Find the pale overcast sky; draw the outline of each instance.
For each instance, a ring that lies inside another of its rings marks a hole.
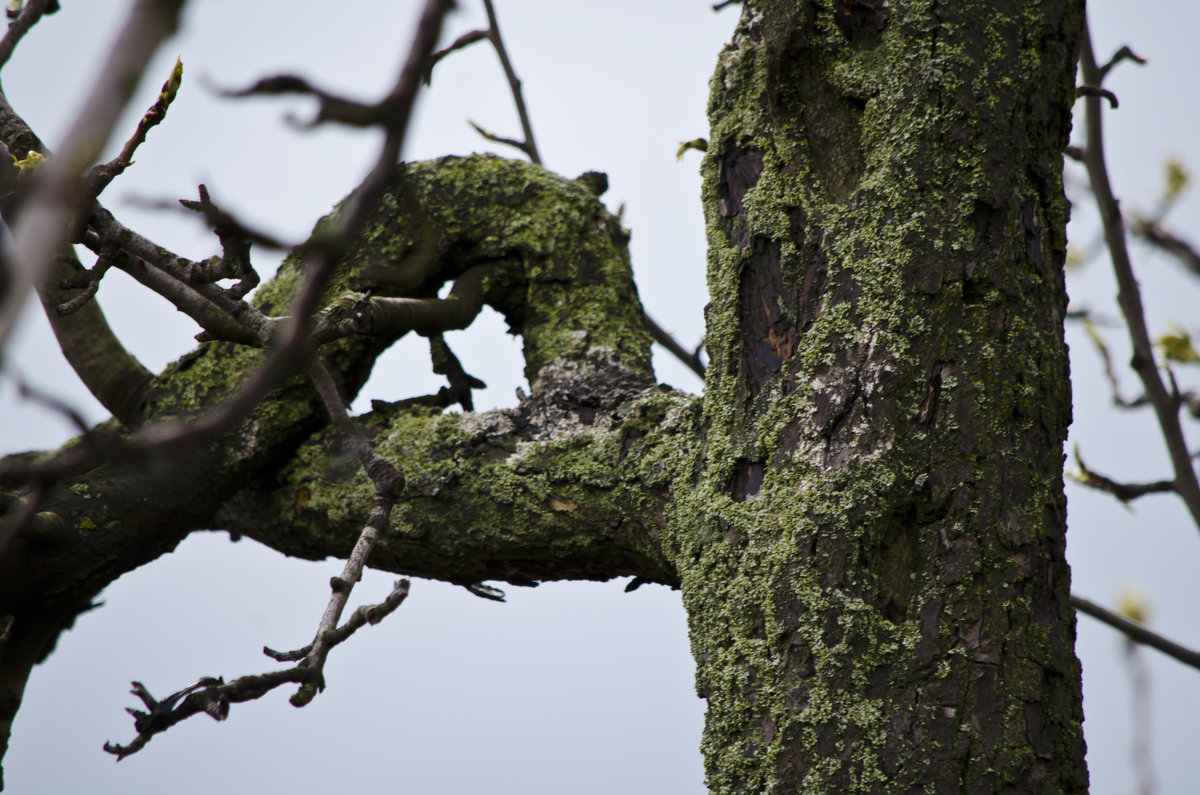
[[[694,693],[684,614],[676,592],[651,586],[626,595],[621,582],[548,584],[532,590],[510,588],[508,604],[487,603],[461,589],[418,580],[401,610],[330,656],[326,692],[303,711],[288,706],[284,692],[235,708],[224,725],[197,718],[154,740],[146,750],[117,765],[100,745],[131,739],[129,680],[139,679],[161,695],[204,675],[234,675],[268,669],[260,646],[295,647],[310,639],[338,562],[300,563],[217,533],[194,535],[173,554],[123,578],[106,591],[106,607],[83,617],[31,680],[4,767],[12,793],[181,793],[342,790],[366,793],[702,793],[700,742],[704,706]],[[390,84],[407,48],[417,1],[192,0],[182,34],[164,47],[118,137],[152,101],[177,54],[186,64],[183,88],[164,125],[152,131],[134,166],[105,196],[122,220],[163,244],[198,259],[215,252],[217,243],[190,218],[138,209],[134,200],[192,197],[204,181],[220,203],[288,239],[303,240],[314,221],[362,179],[378,137],[332,129],[299,133],[284,117],[312,112],[303,100],[233,102],[216,99],[204,83],[236,87],[280,70],[298,72],[329,88],[371,99]],[[690,346],[703,332],[704,246],[696,155],[674,160],[678,142],[706,134],[707,80],[739,11],[712,12],[705,1],[560,3],[544,0],[498,0],[499,21],[520,74],[545,164],[569,177],[591,169],[610,174],[609,208],[624,204],[641,298],[650,313]],[[1152,207],[1168,153],[1200,168],[1191,58],[1200,11],[1190,4],[1155,11],[1112,1],[1092,3],[1092,25],[1100,57],[1126,42],[1151,60],[1147,67],[1124,66],[1109,80],[1122,105],[1108,116],[1110,164],[1124,207]],[[1153,497],[1126,511],[1104,497],[1070,486],[1069,547],[1077,593],[1108,604],[1125,584],[1136,583],[1152,598],[1154,626],[1188,646],[1200,647],[1200,624],[1194,617],[1200,536],[1175,500]],[[11,102],[53,148],[129,3],[68,3],[31,33],[3,75]],[[405,156],[412,159],[495,149],[466,126],[468,118],[504,136],[519,133],[504,77],[485,43],[444,61],[420,105]],[[1082,616],[1079,634],[1093,793],[1132,792],[1129,679],[1122,637]],[[1114,476],[1153,481],[1169,473],[1150,417],[1113,414],[1097,358],[1078,329],[1070,329],[1076,398],[1074,437],[1091,465]],[[1200,673],[1144,649],[1153,691],[1153,749],[1161,793],[1193,793],[1200,771],[1194,715],[1200,704]],[[108,276],[99,295],[113,326],[146,365],[156,370],[192,347],[193,323],[119,274]],[[519,347],[493,315],[457,337],[464,366],[491,386],[479,408],[512,405],[521,380]],[[44,322],[30,307],[5,365],[103,418],[60,356]],[[55,447],[71,434],[61,419],[17,400],[10,382],[0,377],[0,451]],[[1197,332],[1198,293],[1164,257],[1138,252],[1138,267],[1161,332],[1168,317]],[[423,344],[414,340],[384,358],[362,398],[395,399],[436,389]],[[1116,317],[1112,281],[1102,260],[1069,277],[1073,302]],[[666,355],[655,355],[660,380],[696,392],[701,383]],[[1078,191],[1072,242],[1088,243],[1095,235],[1095,214]],[[462,0],[444,41],[482,23],[477,2]],[[1200,236],[1200,203],[1194,195],[1172,214],[1177,229]],[[375,602],[387,592],[391,577],[372,574],[354,595]],[[1108,331],[1120,362],[1128,358],[1116,328]]]

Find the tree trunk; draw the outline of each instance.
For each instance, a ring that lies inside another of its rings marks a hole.
[[[1067,140],[1082,4],[989,3],[773,2],[750,2],[714,79],[704,195],[709,231],[708,377],[703,399],[654,386],[622,227],[596,200],[597,176],[568,181],[531,166],[481,157],[412,164],[383,199],[328,295],[367,287],[394,297],[393,333],[437,333],[451,314],[490,303],[523,335],[531,393],[517,410],[454,414],[385,403],[363,419],[379,452],[404,473],[408,487],[370,561],[373,566],[464,584],[626,576],[681,587],[708,718],[703,741],[709,784],[715,792],[1076,792],[1086,790],[1080,684],[1064,547],[1062,449],[1071,410],[1063,321],[1066,202],[1061,187],[1061,152]],[[63,622],[117,575],[168,551],[193,529],[222,527],[298,556],[346,555],[367,518],[373,489],[325,421],[305,381],[275,391],[233,432],[183,456],[109,463],[47,489],[35,515],[19,528],[0,526],[0,747],[29,669]],[[261,363],[262,355],[227,343],[208,343],[159,375],[123,412],[127,429],[217,406]],[[350,394],[390,339],[359,338],[335,343],[322,355]],[[301,251],[257,297],[265,312],[281,315],[304,272]],[[35,459],[17,455],[0,462],[0,483],[8,487]],[[10,487],[0,496],[9,521],[29,502]],[[451,298],[438,302],[441,285],[457,280]]]
[[[1068,139],[1081,3],[833,3],[749,3],[713,81],[704,198],[710,233],[707,370],[702,486],[687,497],[695,525],[681,536],[679,562],[701,693],[709,702],[704,750],[711,789],[722,792],[1076,792],[1086,790],[1080,682],[1064,545],[1062,446],[1070,419],[1067,353],[1063,339],[1066,202],[1061,188],[1061,152]]]

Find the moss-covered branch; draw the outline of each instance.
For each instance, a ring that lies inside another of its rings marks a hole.
[[[578,392],[562,372],[624,384],[619,400],[605,397],[603,411],[616,412],[651,384],[649,341],[631,278],[624,231],[583,182],[563,179],[534,166],[483,156],[411,164],[375,207],[361,240],[351,248],[326,291],[326,305],[345,292],[368,289],[384,297],[435,299],[442,284],[470,272],[486,303],[501,311],[525,342],[526,370],[534,387],[534,401],[548,401],[542,381],[550,378],[562,410]],[[245,483],[287,478],[320,457],[316,451],[298,456],[283,473],[276,471],[325,420],[311,387],[300,376],[265,399],[238,428],[198,448],[156,459],[154,449],[105,463],[68,483],[50,486],[39,509],[62,529],[52,540],[20,531],[7,539],[0,562],[0,614],[18,614],[31,605],[79,603],[120,574],[170,550],[190,530],[219,526],[214,515]],[[519,547],[537,546],[542,552],[505,551],[502,534],[488,540],[497,559],[542,558],[537,577],[636,574],[669,581],[671,574],[644,537],[627,540],[618,554],[611,545],[575,546],[582,559],[563,558],[559,575],[547,549],[559,554],[566,548],[548,537],[537,543],[519,535],[533,505],[547,506],[555,480],[530,463],[505,470],[504,481],[484,482],[502,471],[473,463],[481,492],[525,489],[530,496],[500,514]],[[168,368],[153,383],[132,424],[151,437],[155,422],[197,416],[230,398],[269,353],[230,343],[207,343]],[[435,483],[420,464],[476,455],[489,460],[497,456],[492,443],[469,445],[473,432],[451,428],[474,420],[399,415],[395,429],[379,440],[381,452],[414,469],[410,483]],[[339,523],[339,511],[354,511],[355,490],[310,476],[305,482],[310,507],[290,529],[289,552],[301,547],[311,554],[344,554],[358,531]],[[404,329],[390,329],[388,336],[351,336],[324,346],[320,355],[347,395],[353,395],[365,380],[376,356]],[[304,278],[306,250],[322,245],[323,226],[319,224],[310,243],[285,262],[276,278],[259,292],[258,305],[267,315],[284,315]],[[543,413],[516,420],[526,425],[500,445],[535,440],[529,428],[541,427],[544,440],[564,440],[575,428],[557,429],[548,418],[578,423],[578,412]],[[442,558],[460,533],[467,540],[484,525],[463,520],[439,527]],[[421,572],[450,579],[481,579],[492,574],[487,566],[468,575],[460,562],[440,575],[437,564],[424,560]],[[623,532],[634,538],[651,524],[635,511],[623,513]],[[419,494],[402,513],[419,533],[431,532],[418,518],[424,495]],[[6,460],[6,478],[33,465],[26,457]],[[113,427],[100,429],[92,443],[118,436]],[[539,526],[548,536],[563,531],[561,521]],[[548,451],[538,460],[556,468],[561,459]],[[588,488],[587,477],[563,475],[561,479]],[[274,527],[287,523],[293,512],[282,512]],[[601,412],[584,401],[579,412]],[[596,553],[605,557],[603,564],[585,560]],[[583,494],[556,495],[579,503]],[[318,508],[329,515],[311,522]],[[484,497],[474,504],[483,516]],[[312,441],[314,451],[329,441]]]
[[[609,350],[594,349],[582,364],[560,361],[541,370],[538,389],[516,409],[463,414],[442,414],[429,410],[378,410],[362,420],[374,432],[376,449],[404,472],[408,485],[404,499],[396,506],[391,527],[370,560],[372,567],[466,584],[492,579],[526,585],[543,579],[604,579],[624,575],[675,585],[678,580],[674,566],[661,549],[674,482],[687,467],[694,438],[697,400],[680,393],[648,385],[643,375],[620,366]],[[219,525],[292,555],[303,557],[343,556],[371,506],[372,487],[336,433],[322,432],[300,448],[280,471],[240,492],[218,516]]]

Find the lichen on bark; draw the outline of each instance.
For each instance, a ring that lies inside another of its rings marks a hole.
[[[408,164],[380,202],[322,298],[334,316],[369,290],[380,299],[433,302],[450,280],[500,312],[523,341],[531,392],[516,409],[455,414],[383,402],[359,421],[407,484],[371,565],[463,584],[625,576],[681,587],[708,718],[703,743],[709,785],[714,792],[1084,791],[1079,677],[1065,563],[1061,452],[1070,410],[1062,325],[1065,204],[1059,171],[1068,128],[1081,4],[744,2],[743,20],[714,77],[704,193],[709,243],[708,374],[702,399],[654,385],[642,312],[630,274],[626,232],[598,201],[595,174],[571,181],[529,165],[483,156]],[[373,489],[299,376],[264,400],[240,427],[191,455],[159,462],[153,477],[127,466],[105,465],[49,492],[45,506],[54,543],[23,537],[0,567],[0,617],[70,610],[121,573],[164,552],[194,529],[223,528],[304,558],[347,554],[370,509]],[[264,356],[223,342],[205,344],[160,374],[131,425],[201,412],[229,396]],[[356,393],[392,336],[351,337],[328,344],[320,353],[348,396]],[[306,274],[305,251],[324,244],[321,224],[255,299],[267,314],[284,315]]]
[[[1060,153],[1067,139],[1081,5],[991,4],[747,3],[733,43],[721,56],[709,103],[713,127],[704,168],[710,251],[709,368],[704,402],[705,475],[692,500],[696,521],[685,542],[694,563],[681,570],[701,693],[710,703],[704,743],[710,786],[717,791],[1085,791],[1078,664],[1063,547],[1062,444],[1070,415],[1065,346],[1062,342],[1064,222]]]

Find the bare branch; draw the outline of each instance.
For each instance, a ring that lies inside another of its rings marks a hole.
[[[12,280],[0,306],[0,345],[6,340],[29,288],[40,282],[68,241],[73,222],[87,205],[81,175],[97,157],[160,42],[175,32],[184,0],[138,0],[110,50],[108,60],[70,127],[61,150],[38,170],[13,225]]]
[[[1086,84],[1076,86],[1076,91],[1077,95],[1087,97],[1101,97],[1105,99],[1109,102],[1111,108],[1115,109],[1119,107],[1118,99],[1112,91],[1095,85]]]
[[[133,711],[138,736],[129,746],[106,744],[105,749],[121,758],[142,748],[153,735],[202,710],[220,720],[227,715],[229,702],[256,698],[285,682],[298,682],[302,685],[290,700],[297,707],[308,703],[323,687],[323,665],[331,647],[358,627],[338,627],[338,620],[380,534],[387,528],[392,507],[404,486],[404,477],[375,451],[366,432],[351,421],[337,383],[323,364],[314,361],[309,368],[309,376],[334,424],[350,442],[377,491],[370,515],[340,576],[331,579],[331,596],[314,638],[302,660],[289,670],[252,677],[242,677],[226,686],[219,680],[204,680],[161,703],[155,701],[144,688],[135,683],[135,692],[151,710],[150,714]],[[223,414],[234,422],[286,375],[307,349],[310,320],[319,291],[395,171],[421,69],[436,42],[442,21],[451,4],[446,0],[428,0],[408,58],[394,89],[380,106],[388,108],[385,144],[381,155],[332,236],[309,252],[310,273],[293,307],[294,314],[285,327],[282,346],[252,375],[250,382],[199,426],[212,425],[212,416]],[[386,604],[402,602],[408,585],[398,583]],[[197,433],[195,427],[182,429],[171,442]],[[374,612],[381,617],[391,610],[380,608]],[[202,439],[215,430],[199,430]]]
[[[371,104],[359,102],[328,92],[313,85],[303,78],[292,75],[279,75],[261,79],[249,87],[231,90],[217,89],[220,95],[230,98],[241,98],[266,95],[287,95],[291,94],[314,97],[318,102],[318,115],[302,126],[313,127],[331,121],[355,127],[370,127],[386,123],[388,107],[382,103]]]
[[[1113,68],[1124,60],[1130,60],[1140,65],[1147,63],[1147,60],[1133,52],[1126,44],[1115,52],[1105,64],[1099,68],[1098,77],[1099,82],[1102,83]]]
[[[424,81],[427,86],[431,85],[432,72],[437,63],[450,54],[457,51],[464,49],[470,45],[488,38],[488,30],[474,30],[460,36],[450,45],[432,54],[425,68]]]
[[[1153,407],[1174,468],[1174,487],[1186,505],[1196,524],[1200,528],[1200,487],[1183,432],[1179,416],[1180,398],[1165,387],[1155,362],[1153,348],[1147,329],[1142,301],[1128,252],[1122,215],[1110,184],[1105,157],[1100,101],[1098,96],[1088,93],[1085,97],[1086,119],[1086,166],[1104,227],[1105,237],[1119,288],[1118,301],[1125,317],[1134,353],[1132,365],[1142,381],[1146,396]],[[1101,77],[1093,53],[1089,33],[1085,31],[1080,59],[1080,68],[1084,82],[1096,85]]]
[[[538,162],[533,160],[532,148],[524,141],[519,141],[515,139],[501,137],[486,130],[474,121],[468,120],[468,124],[480,135],[487,140],[508,145],[521,151],[531,158],[531,162]]]
[[[1136,484],[1122,483],[1095,472],[1085,466],[1077,447],[1073,454],[1079,469],[1078,473],[1069,473],[1072,478],[1081,484],[1100,491],[1110,493],[1122,502],[1127,503],[1139,497],[1151,494],[1175,492],[1176,488],[1173,481],[1162,480],[1153,482]]]
[[[410,331],[428,335],[466,328],[481,311],[483,303],[483,280],[494,267],[485,265],[471,268],[456,280],[446,299],[433,298],[419,299],[398,297],[392,298],[359,297],[353,294],[345,295],[327,311],[318,324],[314,337],[321,343],[353,333],[366,334],[394,339]]]
[[[1200,253],[1187,241],[1169,232],[1153,221],[1148,219],[1134,218],[1131,222],[1130,232],[1136,236],[1157,248],[1171,255],[1191,271],[1195,276],[1200,276]]]
[[[133,162],[132,158],[137,149],[145,140],[149,130],[163,121],[170,105],[175,99],[182,80],[183,68],[181,60],[177,59],[170,75],[163,85],[155,102],[140,119],[133,135],[127,140],[118,156],[107,163],[94,167],[88,176],[89,192],[93,198],[98,197],[114,178],[124,172]]]
[[[198,189],[200,202],[181,200],[180,204],[184,207],[202,214],[216,233],[223,249],[223,256],[218,262],[222,267],[206,275],[212,282],[222,278],[238,278],[239,282],[227,290],[226,295],[239,301],[259,284],[260,278],[257,272],[252,268],[250,260],[250,244],[256,240],[263,241],[264,237],[248,230],[231,215],[221,210],[211,200],[206,186],[201,184]],[[267,239],[270,244],[276,241]]]
[[[1073,594],[1071,598],[1072,605],[1078,610],[1087,614],[1120,631],[1133,640],[1155,649],[1191,667],[1200,669],[1200,653],[1182,646],[1150,630],[1139,624],[1083,598]]]
[[[395,582],[393,589],[382,603],[371,605],[362,605],[353,612],[348,620],[336,629],[326,633],[324,637],[326,643],[332,648],[347,640],[353,633],[367,624],[377,625],[406,599],[409,592],[410,582],[404,578]],[[263,648],[264,654],[278,661],[295,661],[303,659],[312,652],[313,644],[309,644],[299,649],[285,652],[277,651],[268,647]]]
[[[256,675],[243,676],[226,683],[221,678],[205,677],[160,701],[156,700],[140,682],[133,682],[133,694],[139,697],[150,712],[127,708],[127,712],[134,717],[134,726],[138,733],[135,739],[127,745],[106,742],[103,750],[116,756],[118,761],[140,750],[156,735],[196,714],[207,714],[219,722],[228,716],[229,704],[258,699],[279,686],[292,682],[306,683],[319,677],[321,673],[298,667]]]
[[[703,379],[705,375],[705,368],[699,357],[700,346],[694,352],[689,352],[685,349],[664,329],[646,314],[645,320],[653,339],[673,354],[681,362]]]
[[[29,0],[24,5],[18,16],[9,23],[8,28],[3,38],[0,42],[0,68],[7,64],[17,45],[27,32],[39,21],[42,16],[55,13],[59,10],[59,0]]]
[[[474,122],[467,122],[486,139],[514,147],[526,154],[532,163],[542,165],[542,160],[537,147],[519,79],[513,67],[499,29],[497,17],[491,0],[483,0],[489,26],[487,30],[475,30],[462,35],[447,47],[431,55],[425,67],[424,76],[427,85],[431,82],[432,72],[437,63],[450,54],[486,38],[491,44],[499,59],[510,89],[522,128],[523,141],[498,136],[488,132]]]
[[[486,389],[486,383],[466,373],[459,360],[445,342],[441,334],[429,335],[432,362],[434,372],[446,376],[450,386],[439,391],[439,396],[444,396],[449,403],[457,403],[466,411],[473,411],[472,389]]]
[[[83,271],[80,279],[68,282],[64,279],[63,288],[82,287],[83,291],[68,301],[58,304],[56,311],[58,315],[69,315],[77,311],[95,296],[98,291],[100,281],[112,266],[111,254],[107,255],[101,254],[92,269]]]
[[[16,374],[9,374],[16,383],[20,397],[33,402],[61,416],[71,423],[80,434],[86,434],[89,428],[80,411],[68,403],[59,398],[33,386]]]
[[[489,38],[499,58],[509,84],[517,110],[526,144],[524,148],[533,163],[541,165],[542,160],[538,151],[521,88],[521,82],[515,72],[502,39],[492,0],[483,0],[489,23]]]

